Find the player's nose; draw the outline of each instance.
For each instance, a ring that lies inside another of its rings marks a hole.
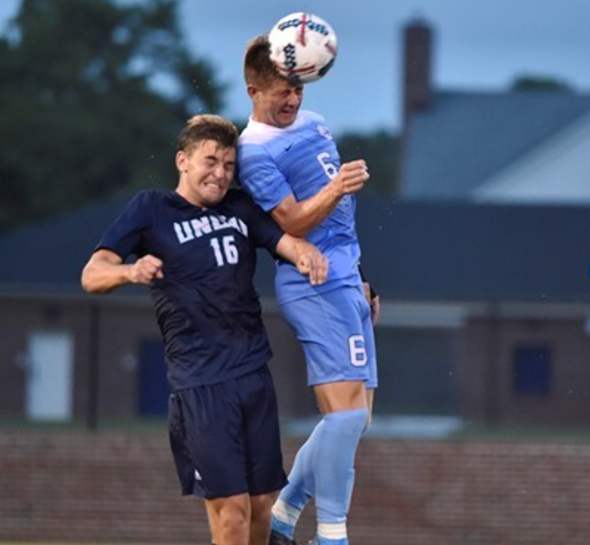
[[[301,97],[294,91],[289,94],[288,99],[288,104],[292,106],[296,107],[300,104],[301,100]]]
[[[225,166],[221,163],[217,163],[214,168],[213,171],[214,176],[218,179],[222,179],[226,177],[226,170]]]

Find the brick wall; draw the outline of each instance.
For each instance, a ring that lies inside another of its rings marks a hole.
[[[353,545],[509,545],[513,544],[548,545],[579,545],[590,543],[590,445],[540,442],[446,441],[410,441],[364,438],[358,457],[356,486],[350,516],[350,538]],[[126,434],[113,432],[93,434],[82,432],[0,432],[0,540],[19,540],[87,543],[91,542],[208,543],[208,532],[201,504],[192,498],[180,497],[164,430],[159,433]],[[299,529],[298,541],[304,545],[313,533],[313,510],[307,509]],[[288,467],[301,439],[284,440],[285,457]]]

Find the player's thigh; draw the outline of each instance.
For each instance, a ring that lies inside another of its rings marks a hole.
[[[369,358],[374,352],[368,353],[365,340],[366,332],[366,324],[370,319],[370,308],[360,286],[344,286],[307,298],[300,299],[282,304],[281,309],[286,320],[292,328],[302,345],[307,362],[308,384],[312,385],[342,381],[368,381],[371,377],[371,367]]]
[[[319,384],[313,387],[319,409],[322,414],[334,412],[345,411],[363,408],[367,408],[367,399],[365,385],[365,381],[341,381],[337,382]]]

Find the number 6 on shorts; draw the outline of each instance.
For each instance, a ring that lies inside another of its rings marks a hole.
[[[352,335],[349,339],[349,346],[350,360],[352,365],[358,367],[364,366],[367,362],[367,353],[366,353],[364,337],[363,335]]]

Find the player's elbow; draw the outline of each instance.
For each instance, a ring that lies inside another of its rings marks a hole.
[[[304,220],[304,217],[296,207],[290,207],[280,206],[272,210],[271,215],[284,232],[292,236],[302,238],[308,233],[309,229]]]
[[[87,293],[96,294],[106,293],[108,290],[104,288],[93,273],[90,265],[88,265],[83,269],[80,280],[82,289]]]
[[[309,231],[303,223],[299,221],[295,218],[290,218],[285,216],[279,217],[281,218],[275,217],[277,222],[284,232],[294,237],[303,238],[307,233]]]
[[[83,274],[81,278],[81,286],[82,288],[85,292],[94,294],[95,293],[101,293],[96,285],[94,285],[92,281],[88,279],[88,277]]]
[[[298,238],[304,238],[308,231],[308,230],[298,226],[293,226],[286,229],[285,230],[286,232],[292,236]]]

